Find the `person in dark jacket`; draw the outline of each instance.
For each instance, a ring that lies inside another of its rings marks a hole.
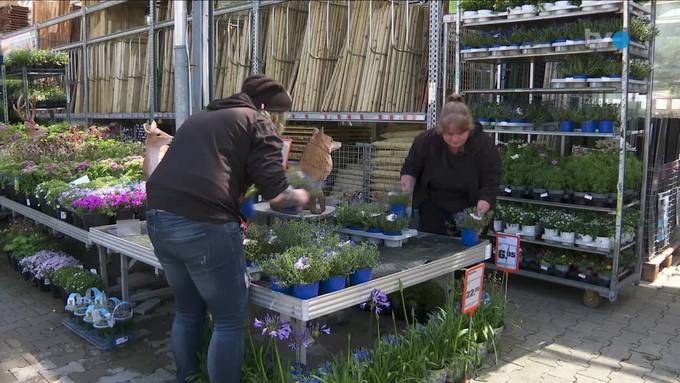
[[[491,138],[482,131],[481,126],[475,123],[467,106],[460,95],[449,96],[440,114],[438,125],[435,129],[427,130],[415,138],[401,171],[401,188],[405,191],[413,191],[413,207],[418,210],[419,220],[419,230],[442,235],[447,233],[447,223],[459,212],[469,207],[476,207],[477,214],[484,214],[494,205],[496,193],[500,180],[500,155]]]
[[[291,97],[281,84],[265,76],[258,75],[247,78],[241,92],[209,104],[206,110],[194,114],[183,123],[166,154],[147,182],[148,211],[147,216],[148,232],[158,258],[175,296],[176,313],[171,332],[173,354],[177,368],[177,380],[182,383],[200,372],[199,359],[200,341],[206,321],[206,310],[211,311],[213,326],[207,360],[210,382],[239,382],[248,303],[248,290],[239,211],[243,195],[253,183],[264,198],[277,206],[294,207],[305,205],[310,194],[303,190],[295,190],[290,187],[282,164],[282,141],[269,114],[291,110]]]

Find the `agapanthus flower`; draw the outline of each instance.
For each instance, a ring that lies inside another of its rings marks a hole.
[[[393,334],[389,334],[384,336],[383,335],[382,340],[383,342],[389,345],[393,345],[397,343],[398,342],[398,338],[394,335]]]
[[[357,362],[361,362],[366,360],[370,358],[370,351],[365,348],[360,348],[352,351],[353,359]]]
[[[254,320],[254,327],[262,330],[261,336],[267,336],[271,338],[275,338],[281,340],[286,340],[291,336],[292,330],[289,322],[280,322],[279,316],[274,316],[267,314],[264,319],[264,322],[256,318]]]
[[[482,296],[482,300],[484,304],[489,304],[491,299],[489,293],[486,291],[484,291]]]
[[[371,291],[370,308],[375,314],[379,314],[384,311],[390,308],[390,303],[386,293],[378,289],[374,289]],[[367,303],[363,303],[361,308],[365,310]]]

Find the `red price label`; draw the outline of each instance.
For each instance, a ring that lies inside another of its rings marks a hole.
[[[520,240],[519,236],[515,235],[500,233],[496,233],[496,252],[495,265],[501,270],[507,272],[516,272],[519,270],[520,258]]]
[[[461,311],[464,313],[469,313],[474,311],[481,304],[483,288],[483,283],[485,264],[481,263],[473,267],[466,269],[464,279],[464,285],[461,306]]]

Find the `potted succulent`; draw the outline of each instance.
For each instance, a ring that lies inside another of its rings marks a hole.
[[[487,211],[484,215],[480,216],[478,215],[475,207],[469,207],[456,217],[457,222],[461,229],[462,242],[464,246],[473,246],[479,244],[479,236],[482,230],[486,228],[493,214],[493,211]]]
[[[366,243],[362,243],[360,244],[352,244],[352,252],[351,252],[355,269],[350,275],[350,283],[352,286],[371,281],[373,268],[377,265],[378,257],[378,251],[376,246]]]

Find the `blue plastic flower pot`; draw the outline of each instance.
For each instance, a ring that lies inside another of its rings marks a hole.
[[[406,215],[406,205],[402,204],[391,204],[390,207],[390,211],[392,214],[396,214],[398,216],[402,217]]]
[[[600,133],[613,133],[614,131],[614,121],[612,120],[600,120],[598,124],[598,129]]]
[[[498,44],[494,44],[490,47],[493,48],[499,48],[502,46]]]
[[[255,214],[256,213],[255,206],[255,200],[252,196],[251,198],[246,199],[241,206],[240,212],[242,216],[248,219],[252,218]]]
[[[572,121],[560,121],[559,123],[559,127],[561,132],[573,132],[574,130],[574,122]]]
[[[253,267],[253,261],[251,260],[246,260],[246,267],[250,268]]]
[[[470,50],[475,49],[471,46],[463,46],[463,50],[465,51],[466,50]]]
[[[579,80],[587,80],[587,75],[578,74],[576,75],[570,76],[574,79]]]
[[[556,39],[555,38],[554,43],[566,43],[567,41],[567,39],[565,38],[559,38],[561,39]]]
[[[581,123],[581,131],[584,133],[595,133],[597,125],[596,121],[595,120],[591,120],[589,121],[585,121]]]
[[[372,279],[372,268],[361,268],[354,271],[350,276],[350,285],[352,286],[368,282]]]
[[[491,118],[479,118],[479,122],[482,123],[490,123],[495,121],[495,119]]]
[[[382,233],[383,230],[380,228],[368,228],[367,231],[369,233]]]
[[[272,279],[271,288],[272,291],[279,292],[285,294],[289,294],[290,292],[290,287],[285,288],[278,285],[276,280],[274,279]]]
[[[313,298],[319,295],[319,281],[313,283],[301,285],[302,284],[296,284],[292,286],[292,295],[295,297],[303,300]]]
[[[320,282],[320,290],[321,294],[329,293],[341,290],[346,287],[346,277],[343,275],[339,275],[337,276],[332,276],[327,279]]]
[[[476,245],[480,243],[479,238],[479,234],[477,230],[466,228],[462,228],[461,230],[462,242],[464,246],[472,246]]]
[[[510,122],[513,123],[526,123],[526,120],[524,119],[511,119]]]
[[[349,229],[359,231],[360,231],[363,229],[359,226],[349,226]]]

